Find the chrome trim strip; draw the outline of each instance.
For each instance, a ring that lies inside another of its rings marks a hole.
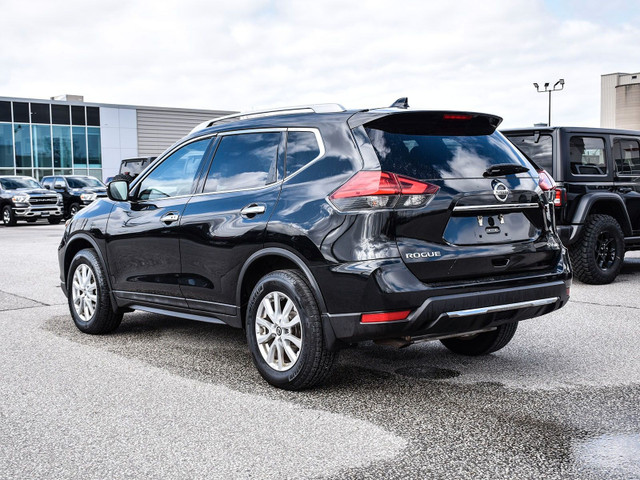
[[[444,314],[450,318],[457,318],[506,311],[511,310],[549,305],[557,302],[560,297],[548,297],[550,298],[520,302],[509,304],[497,305],[450,312]]]
[[[535,203],[523,203],[519,204],[506,204],[484,205],[457,206],[455,206],[453,210],[454,212],[463,211],[470,211],[493,210],[501,210],[505,209],[509,210],[520,209],[528,209],[539,208],[539,204]]]
[[[213,316],[189,313],[176,312],[171,310],[146,306],[137,304],[132,304],[129,308],[150,313],[158,314],[185,319],[217,324],[226,324],[225,322]]]

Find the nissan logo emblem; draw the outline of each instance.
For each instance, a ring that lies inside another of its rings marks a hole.
[[[496,199],[501,202],[505,202],[508,198],[509,194],[509,190],[507,186],[503,183],[497,180],[494,180],[493,185],[493,193]]]

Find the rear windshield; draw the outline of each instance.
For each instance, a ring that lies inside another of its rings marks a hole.
[[[507,135],[507,138],[536,164],[550,173],[552,172],[552,151],[553,143],[551,135],[543,134],[545,135],[530,134],[528,135]]]
[[[420,179],[440,179],[482,177],[487,168],[497,164],[519,164],[530,168],[529,162],[500,134],[496,132],[490,135],[466,136],[439,136],[396,133],[365,127],[367,133],[378,156],[382,170]]]
[[[142,172],[151,161],[150,159],[142,159],[144,160],[139,160],[123,161],[121,166],[120,173],[128,173],[132,175],[136,175]]]

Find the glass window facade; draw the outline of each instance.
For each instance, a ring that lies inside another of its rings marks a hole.
[[[0,105],[0,175],[21,175],[32,176],[38,179],[51,175],[89,174],[102,179],[101,135],[100,126],[100,108],[42,102],[13,101],[1,100]]]

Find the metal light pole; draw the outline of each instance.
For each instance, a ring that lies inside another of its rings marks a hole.
[[[551,92],[563,90],[565,82],[564,79],[560,79],[554,84],[552,88],[548,88],[550,84],[548,82],[544,84],[544,88],[542,90],[537,83],[533,83],[534,86],[539,93],[547,93],[548,91],[549,99],[548,124],[548,126],[551,126]],[[558,84],[561,86],[557,89]]]

